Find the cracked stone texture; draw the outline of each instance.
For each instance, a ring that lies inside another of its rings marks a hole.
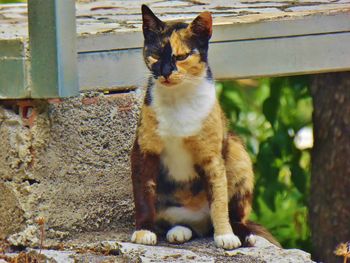
[[[41,257],[46,257],[46,262],[64,263],[75,262],[141,262],[145,263],[150,262],[160,263],[167,262],[209,263],[220,262],[253,263],[263,263],[267,262],[272,263],[311,263],[310,254],[296,249],[281,249],[273,245],[261,237],[257,237],[257,242],[255,247],[247,248],[239,248],[234,250],[228,251],[216,248],[213,243],[212,239],[207,238],[194,240],[182,245],[173,245],[163,242],[156,246],[151,246],[139,245],[126,242],[108,241],[93,244],[85,245],[85,251],[81,246],[79,250],[73,249],[63,251],[51,250],[43,249]],[[38,254],[39,250],[28,249],[27,252],[32,255]],[[6,255],[14,257],[19,254],[11,253]],[[95,250],[90,249],[95,247]]]
[[[130,243],[118,243],[121,254],[131,257],[138,257],[143,262],[216,262],[261,263],[265,262],[274,263],[285,263],[289,262],[298,263],[306,263],[313,262],[310,257],[310,254],[297,249],[281,249],[273,245],[263,238],[257,236],[257,242],[254,247],[246,248],[239,248],[234,250],[228,251],[216,248],[211,238],[200,239],[189,242],[182,245],[170,245],[167,243],[163,242],[157,247],[150,247],[132,244]]]
[[[132,192],[130,178],[129,151],[132,145],[136,128],[142,92],[131,91],[123,94],[84,93],[80,97],[59,100],[39,101],[29,101],[29,110],[17,105],[15,101],[0,102],[0,216],[0,240],[6,238],[14,245],[37,246],[39,242],[39,228],[37,218],[44,217],[47,244],[55,243],[72,238],[83,240],[100,240],[104,238],[122,238],[125,233],[129,233],[133,223],[133,213]]]

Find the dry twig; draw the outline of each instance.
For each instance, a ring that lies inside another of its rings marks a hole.
[[[344,257],[344,259],[343,263],[347,263],[347,259],[350,258],[350,241],[347,242],[339,244],[336,248],[334,252],[334,253],[336,256],[340,256]]]

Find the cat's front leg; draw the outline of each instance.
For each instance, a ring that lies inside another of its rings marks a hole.
[[[155,210],[156,192],[156,177],[159,172],[159,156],[155,154],[147,153],[142,152],[137,141],[136,141],[132,150],[131,159],[132,174],[133,192],[134,196],[136,229],[131,237],[131,241],[135,243],[149,245],[155,245],[157,242],[157,236],[153,231],[155,223],[156,209]]]
[[[214,239],[216,246],[221,248],[228,249],[233,249],[242,245],[238,237],[234,234],[229,220],[228,203],[227,181],[225,168],[223,158],[217,158],[213,157],[215,158],[211,158],[204,163],[203,167],[205,171],[209,185],[210,197],[210,209],[211,217],[214,229]]]

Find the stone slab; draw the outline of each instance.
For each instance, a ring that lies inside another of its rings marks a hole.
[[[213,238],[208,238],[196,239],[182,245],[171,245],[164,241],[160,242],[159,246],[145,246],[122,242],[117,242],[121,254],[131,258],[137,257],[142,262],[223,262],[252,263],[262,262],[277,263],[309,263],[313,262],[309,253],[296,249],[282,249],[277,247],[261,237],[257,236],[257,241],[255,247],[244,247],[226,251],[225,250],[216,248],[212,239]]]
[[[121,242],[117,240],[104,241],[99,243],[81,244],[77,247],[63,250],[45,249],[41,250],[37,249],[26,249],[27,254],[38,258],[39,256],[48,262],[63,263],[77,262],[78,263],[87,262],[91,263],[96,262],[129,262],[148,263],[152,262],[156,263],[171,262],[179,263],[183,262],[190,263],[205,263],[224,262],[247,263],[261,263],[265,262],[274,263],[310,263],[315,262],[310,259],[310,254],[300,250],[294,249],[281,249],[273,245],[261,237],[257,237],[257,242],[255,247],[245,248],[239,248],[234,250],[228,251],[216,248],[210,238],[196,239],[185,244],[181,245],[171,245],[163,241],[158,246],[151,246],[139,245],[127,242]],[[17,253],[7,253],[6,256],[14,258],[20,255]]]

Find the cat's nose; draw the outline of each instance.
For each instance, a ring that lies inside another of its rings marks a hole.
[[[165,74],[167,75],[163,74],[162,76],[167,80],[170,78],[168,77],[172,74]]]
[[[172,68],[171,65],[165,65],[162,67],[161,74],[165,79],[168,79],[171,74],[173,70],[173,66]]]

